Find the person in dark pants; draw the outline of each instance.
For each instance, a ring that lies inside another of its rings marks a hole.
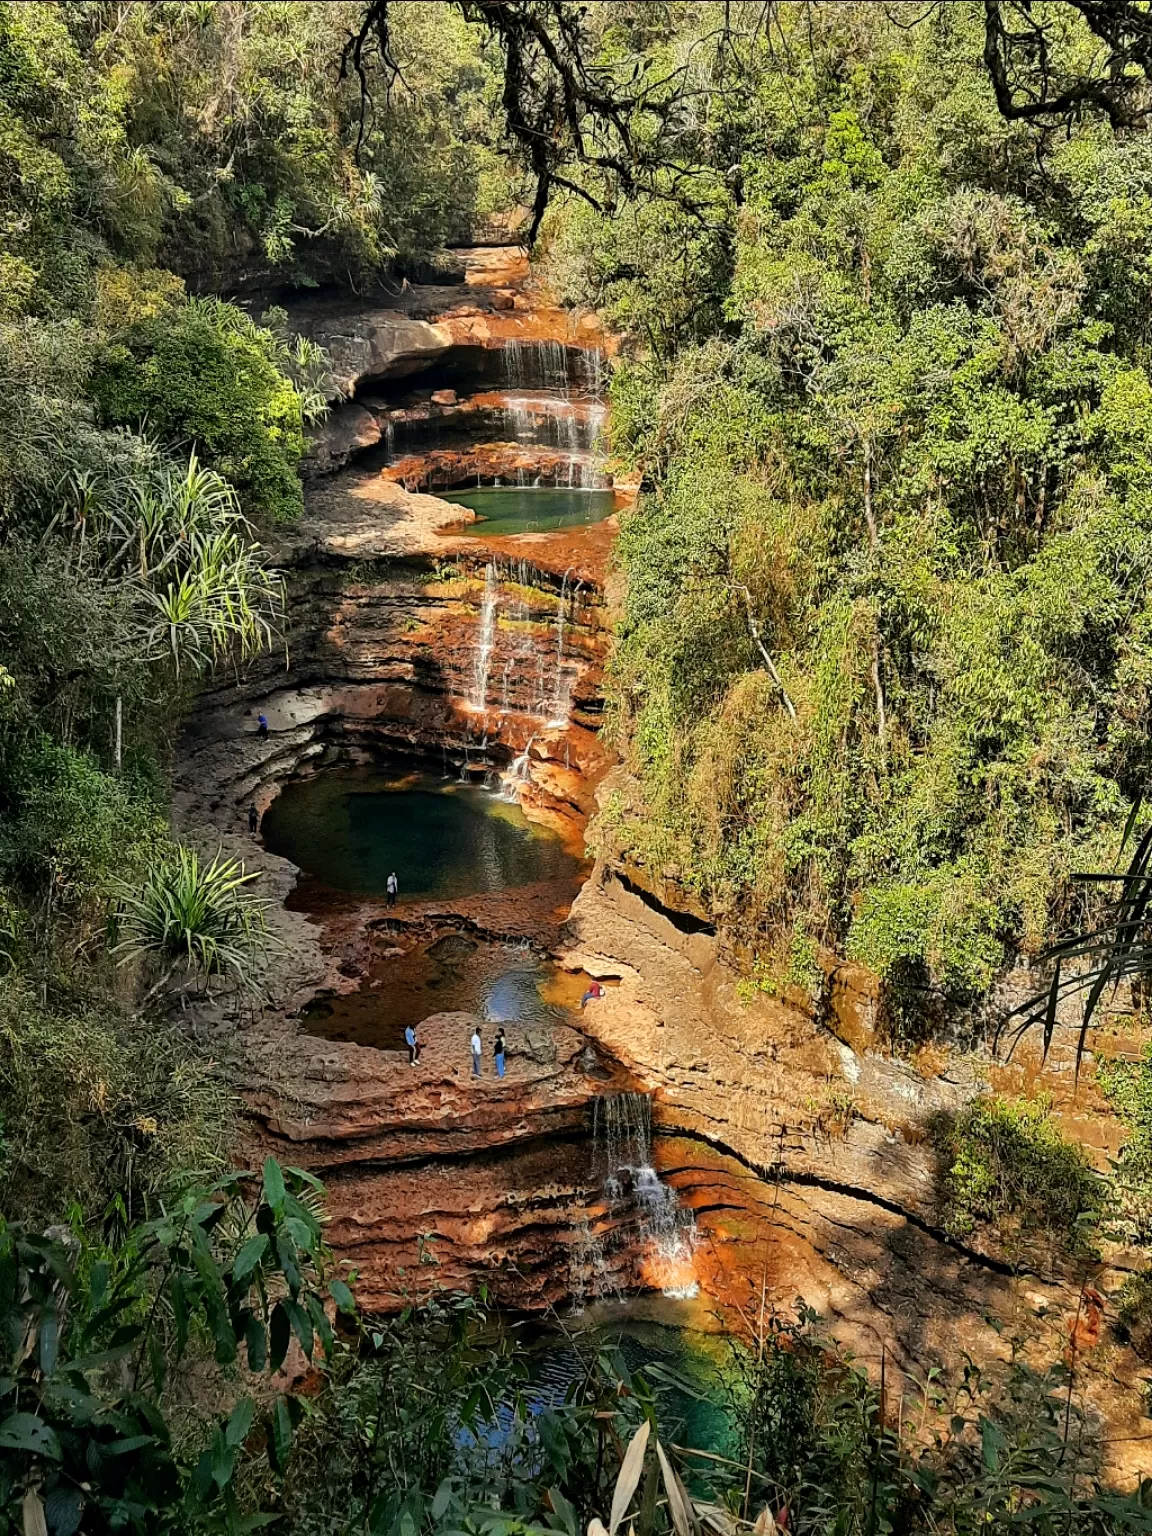
[[[472,1077],[481,1077],[481,1060],[482,1044],[479,1026],[478,1025],[471,1036]]]
[[[394,871],[388,875],[386,882],[387,904],[390,907],[395,905],[398,891],[398,880]]]
[[[405,1038],[409,1054],[409,1065],[414,1066],[418,1063],[420,1052],[420,1047],[414,1026],[410,1025],[405,1028]]]
[[[504,1032],[502,1026],[498,1028],[494,1044],[495,1065],[497,1077],[502,1079],[505,1075],[505,1064],[506,1044]]]
[[[259,823],[259,814],[255,804],[250,804],[248,811],[248,827],[250,835],[255,836],[257,832]]]
[[[262,737],[267,737],[269,733],[269,729],[267,717],[262,713],[258,715],[258,735]]]

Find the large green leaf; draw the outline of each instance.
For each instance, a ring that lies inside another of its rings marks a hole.
[[[55,1431],[42,1420],[29,1413],[15,1413],[0,1422],[0,1450],[19,1451],[56,1460],[61,1460],[61,1448]]]

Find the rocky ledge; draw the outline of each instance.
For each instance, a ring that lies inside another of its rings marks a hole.
[[[1110,1428],[1112,1461],[1119,1471],[1135,1471],[1143,1416],[1142,1365],[1107,1327],[1108,1300],[1131,1271],[1132,1258],[1117,1249],[1092,1265],[1033,1249],[1012,1254],[975,1235],[960,1241],[942,1223],[931,1124],[986,1090],[991,1064],[962,1054],[904,1061],[880,1049],[872,1025],[876,995],[873,977],[847,964],[832,970],[827,1016],[768,997],[743,997],[715,930],[602,864],[577,897],[568,925],[562,963],[616,983],[585,1011],[583,1027],[656,1098],[657,1165],[697,1217],[701,1235],[696,1271],[705,1288],[744,1307],[766,1301],[787,1311],[798,1295],[828,1318],[838,1339],[877,1364],[881,1350],[915,1383],[929,1365],[952,1367],[964,1352],[980,1363],[1007,1359],[1017,1347],[1038,1366],[1066,1357],[1075,1336],[1076,1363],[1090,1400]],[[1010,1069],[1051,1085],[1068,1112],[1091,1117],[1087,1086],[1071,1105],[1072,1051],[1059,1041],[1040,1078],[1036,1060]],[[1104,1318],[1086,1347],[1082,1318]]]

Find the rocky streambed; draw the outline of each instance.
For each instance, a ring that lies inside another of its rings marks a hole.
[[[930,1122],[968,1102],[999,1070],[966,1057],[893,1058],[876,1034],[876,986],[864,971],[830,962],[824,1003],[743,996],[719,936],[684,900],[636,872],[586,862],[584,836],[604,785],[619,773],[598,734],[611,632],[609,550],[629,488],[616,486],[600,440],[605,359],[613,346],[594,315],[570,316],[537,291],[518,252],[464,252],[462,282],[364,302],[319,301],[297,306],[292,321],[330,349],[348,393],[313,452],[306,516],[276,551],[290,591],[285,646],[204,696],[180,743],[176,811],[186,833],[263,869],[275,936],[258,1000],[220,997],[200,1011],[196,1026],[221,1057],[246,1106],[247,1155],[273,1153],[326,1179],[333,1247],[358,1270],[363,1304],[385,1311],[433,1285],[487,1286],[505,1306],[532,1309],[654,1288],[738,1309],[807,1299],[865,1361],[887,1360],[916,1384],[931,1365],[1008,1358],[1016,1342],[1037,1363],[1068,1352],[1107,1423],[1119,1469],[1140,1449],[1140,1366],[1083,1297],[1114,1294],[1130,1261],[1117,1251],[1101,1265],[1009,1253],[944,1230]],[[611,500],[551,523],[528,502],[485,531],[484,493],[555,494],[557,488]],[[343,809],[293,841],[273,834],[303,785],[323,780]],[[1044,1070],[1061,1111],[1084,1126],[1105,1124],[1059,1048]],[[457,798],[442,824],[418,823],[416,794]],[[464,861],[477,877],[430,887],[424,865]],[[495,1077],[490,1050],[496,1024],[508,1034],[508,1076]],[[478,1022],[485,1038],[484,1076],[471,1078],[467,1041]],[[401,1034],[403,1022],[418,1021],[423,1056],[410,1067]],[[401,898],[389,907],[378,876],[396,861]],[[261,842],[246,835],[248,805],[271,817]],[[466,796],[482,802],[479,832],[459,819]],[[592,977],[605,995],[579,1008]],[[335,849],[358,876],[333,874]]]

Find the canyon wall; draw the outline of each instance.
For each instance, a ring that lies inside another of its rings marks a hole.
[[[1016,1338],[1037,1363],[1060,1357],[1080,1319],[1084,1283],[1113,1296],[1130,1261],[1120,1252],[1091,1267],[1050,1254],[1006,1253],[984,1238],[956,1239],[942,1225],[931,1126],[988,1087],[1041,1081],[1028,1053],[1010,1070],[957,1052],[895,1058],[876,1037],[876,983],[858,968],[831,963],[825,1008],[744,994],[719,938],[702,915],[602,862],[580,890],[538,887],[449,901],[407,903],[385,916],[378,903],[294,894],[273,917],[284,946],[261,978],[269,1005],[244,1017],[224,999],[200,1021],[246,1100],[250,1156],[277,1155],[321,1173],[329,1187],[332,1244],[358,1271],[365,1305],[386,1310],[430,1285],[488,1284],[505,1305],[533,1308],[643,1283],[687,1290],[683,1243],[672,1233],[673,1275],[656,1263],[642,1197],[609,1198],[592,1125],[604,1098],[641,1091],[654,1102],[651,1163],[696,1221],[688,1266],[704,1297],[741,1307],[806,1299],[865,1360],[882,1353],[914,1382],[928,1365],[1007,1358]],[[286,647],[205,696],[181,743],[177,805],[184,824],[262,867],[275,894],[288,897],[298,873],[242,833],[248,803],[263,811],[290,780],[346,763],[429,763],[476,782],[500,777],[516,802],[579,846],[611,759],[598,735],[612,618],[605,599],[614,517],[587,527],[496,537],[466,531],[470,513],[422,490],[492,480],[608,483],[612,470],[591,451],[604,338],[594,318],[565,316],[531,293],[520,258],[487,252],[462,288],[406,291],[398,309],[300,305],[294,322],[332,350],[350,399],[338,407],[313,453],[307,515],[276,552],[290,588]],[[606,995],[546,1031],[510,1025],[511,1075],[472,1083],[464,1047],[475,1016],[454,1010],[424,1019],[425,1057],[410,1069],[403,1053],[310,1034],[306,1011],[322,999],[387,998],[389,960],[453,933],[556,955],[574,979],[603,978]],[[1140,1364],[1105,1331],[1078,1365],[1117,1442],[1113,1460],[1124,1471],[1138,1454]],[[1104,1154],[1116,1151],[1116,1127],[1090,1084],[1073,1085],[1071,1053],[1060,1038],[1042,1077],[1068,1127]]]

